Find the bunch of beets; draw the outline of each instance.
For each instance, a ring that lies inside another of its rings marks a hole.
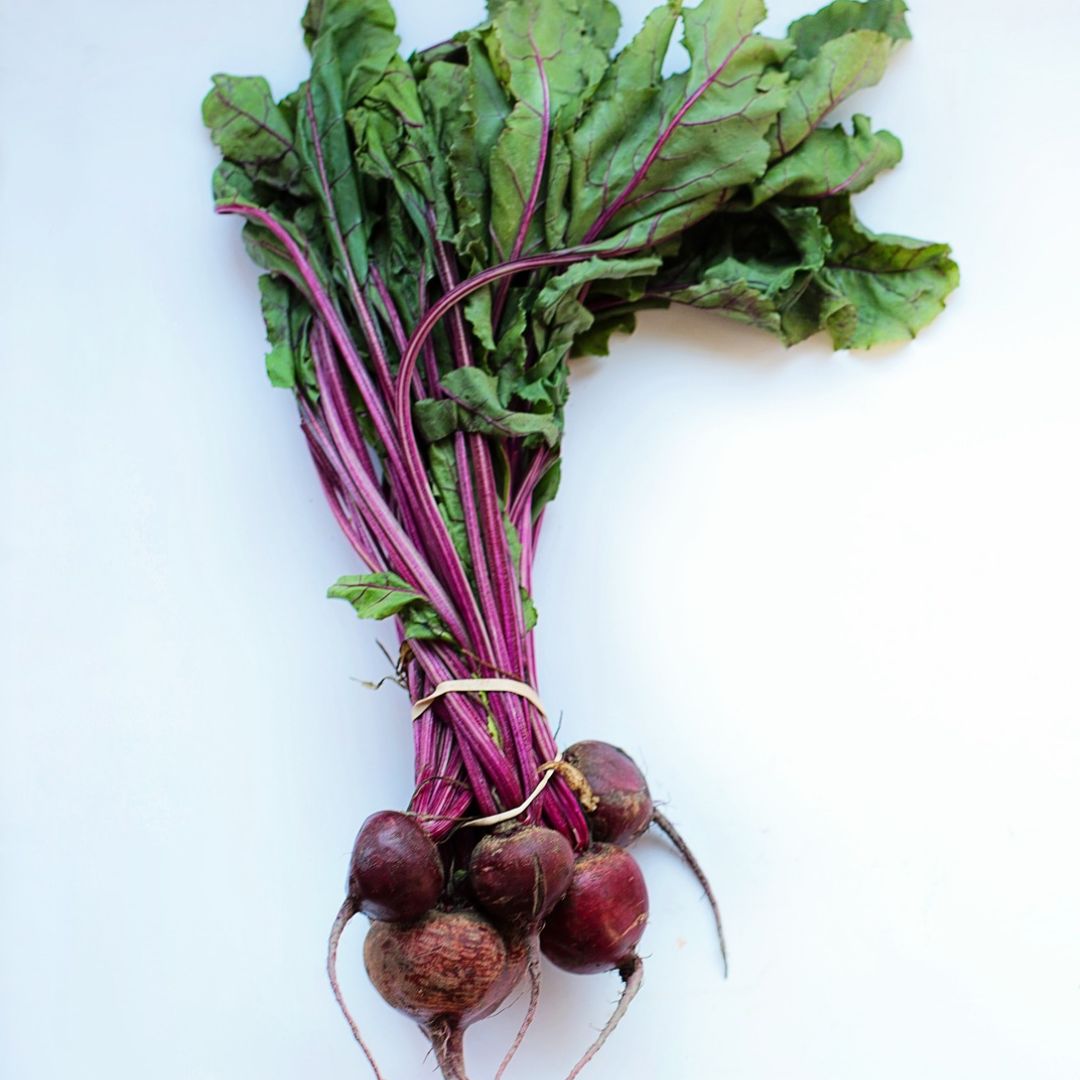
[[[465,831],[440,851],[415,815],[392,811],[377,812],[365,822],[355,842],[348,876],[348,894],[331,932],[329,967],[332,985],[345,1014],[353,1023],[338,986],[336,967],[337,944],[348,921],[360,911],[374,920],[364,948],[367,972],[384,999],[424,1027],[447,1077],[464,1076],[463,1037],[465,1027],[496,1012],[528,971],[532,991],[526,1017],[499,1070],[500,1077],[519,1046],[535,1014],[540,988],[538,948],[562,969],[582,975],[617,970],[624,981],[624,993],[613,1016],[571,1075],[576,1075],[603,1044],[641,984],[643,965],[636,951],[648,917],[648,896],[642,871],[626,848],[654,823],[670,836],[699,878],[712,905],[723,951],[721,919],[711,888],[679,834],[653,804],[643,773],[623,751],[605,742],[583,741],[568,748],[558,763],[586,807],[592,842],[578,856],[564,834],[542,825],[515,821],[498,824],[478,837]],[[372,1058],[354,1023],[354,1035]]]
[[[654,807],[642,774],[626,754],[603,742],[580,742],[560,753],[539,699],[531,570],[547,506],[557,492],[571,358],[606,352],[612,334],[633,330],[637,312],[682,303],[772,332],[790,346],[824,330],[838,349],[911,338],[940,312],[959,275],[945,245],[874,233],[856,219],[851,199],[901,159],[900,141],[856,115],[849,128],[823,121],[857,91],[878,82],[894,49],[909,37],[903,0],[837,0],[774,37],[763,34],[764,0],[666,0],[618,52],[619,13],[610,0],[489,0],[487,21],[429,49],[402,57],[389,0],[311,0],[301,22],[313,62],[309,79],[278,101],[263,78],[216,75],[202,111],[223,159],[213,176],[217,211],[244,218],[243,242],[258,267],[271,382],[295,395],[302,431],[331,511],[367,572],[343,577],[329,590],[364,618],[392,620],[400,643],[398,677],[414,704],[415,790],[407,812],[384,811],[367,819],[355,843],[346,898],[330,938],[330,973],[340,1003],[335,960],[342,930],[358,911],[373,919],[364,950],[368,972],[384,999],[423,1026],[446,1078],[465,1080],[463,1033],[528,979],[531,1004],[500,1077],[537,1010],[540,952],[572,973],[619,972],[625,988],[613,1017],[571,1075],[576,1076],[618,1022],[642,980],[637,947],[649,914],[645,883],[628,846],[654,823],[668,835],[716,902],[687,846]],[[666,58],[679,27],[689,67],[670,74]]]

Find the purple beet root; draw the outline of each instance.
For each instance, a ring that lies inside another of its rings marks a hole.
[[[635,859],[622,848],[609,844],[595,844],[578,858],[568,892],[549,917],[541,934],[541,946],[544,953],[553,963],[567,971],[584,974],[622,969],[632,962],[635,949],[644,931],[648,915],[648,897],[644,878]]]
[[[444,869],[437,849],[413,816],[395,811],[382,811],[371,816],[364,822],[354,844],[347,884],[348,894],[333,924],[328,945],[327,969],[334,995],[353,1034],[372,1067],[377,1080],[381,1080],[381,1073],[344,999],[337,976],[337,956],[341,938],[350,920],[361,910],[374,919],[392,922],[410,922],[430,911],[438,901],[444,884]]]
[[[444,885],[444,870],[437,848],[413,816],[388,809],[372,815],[364,823],[355,842],[349,870],[348,893],[356,909],[375,919],[394,922],[416,920],[432,909],[438,901]]]
[[[634,858],[622,848],[608,844],[595,844],[578,858],[570,888],[564,900],[556,907],[541,933],[541,949],[556,965],[572,972],[586,974],[617,970],[625,985],[617,1006],[597,1038],[566,1079],[574,1080],[601,1048],[623,1017],[643,982],[643,965],[635,950],[642,936],[648,916],[648,898],[643,876]]]
[[[467,1026],[494,1013],[506,1000],[525,972],[529,949],[518,939],[507,940],[485,917],[471,911],[431,912],[418,922],[409,924],[374,922],[364,943],[365,966],[372,982],[386,1002],[418,1023],[428,1034],[445,1078],[456,1080],[464,1077],[463,1035]]]
[[[473,851],[469,864],[469,884],[478,905],[494,919],[507,925],[523,929],[534,927],[546,917],[567,892],[574,870],[574,854],[570,843],[563,835],[551,829],[533,825],[501,827],[482,839]]]
[[[634,761],[621,749],[605,742],[592,740],[576,743],[565,751],[563,759],[579,771],[588,783],[596,802],[595,809],[586,811],[593,840],[627,847],[654,824],[668,837],[699,881],[714,916],[725,976],[728,966],[725,938],[719,905],[708,878],[687,844],[673,824],[655,808],[644,776]]]
[[[474,912],[432,912],[420,921],[409,925],[373,922],[364,944],[365,965],[374,986],[389,1004],[422,1025],[440,1017],[453,1017],[462,1022],[474,1022],[500,1003],[511,955],[502,934],[486,919]]]
[[[627,847],[647,830],[653,818],[653,804],[645,778],[633,760],[621,749],[605,742],[589,740],[576,743],[564,752],[562,759],[578,770],[586,779],[596,800],[596,806],[587,815],[593,840]]]

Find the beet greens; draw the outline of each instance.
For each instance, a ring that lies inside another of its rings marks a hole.
[[[946,246],[869,232],[854,216],[851,198],[901,159],[899,140],[857,115],[850,129],[825,123],[836,106],[881,78],[890,55],[908,37],[903,0],[838,0],[773,39],[755,31],[766,15],[762,0],[705,0],[693,8],[672,0],[653,10],[636,36],[613,57],[620,17],[611,0],[489,0],[486,23],[403,59],[388,0],[311,0],[301,24],[312,59],[311,78],[278,102],[263,78],[216,75],[202,112],[224,159],[213,176],[217,211],[244,217],[243,242],[258,267],[271,382],[295,394],[301,426],[329,507],[367,572],[342,577],[330,590],[365,618],[394,620],[401,644],[400,677],[414,703],[448,680],[502,677],[537,686],[531,570],[547,504],[557,493],[570,358],[606,352],[612,333],[632,331],[637,311],[678,303],[704,308],[771,332],[789,346],[824,330],[837,348],[863,348],[913,336],[940,312],[959,275]],[[413,722],[416,788],[409,810],[446,862],[445,886],[430,911],[467,911],[469,934],[489,934],[466,890],[462,824],[520,806],[536,789],[546,763],[557,767],[518,823],[554,829],[591,863],[597,809],[580,772],[562,764],[549,723],[532,702],[514,691],[447,692]],[[423,918],[381,930],[379,984],[390,1001],[421,1002],[423,987],[396,985],[421,929],[428,949],[445,919]],[[465,1075],[459,1048],[462,1023],[423,1014],[447,1076]],[[541,928],[519,922],[503,934],[518,973]],[[665,58],[680,26],[690,68],[665,75]],[[640,964],[630,951],[614,964],[640,983]],[[485,904],[498,911],[499,881],[485,880]],[[689,851],[665,819],[661,824],[686,856]],[[626,842],[653,821],[646,816],[627,833]],[[491,987],[504,987],[495,963]],[[365,908],[355,896],[343,912]]]

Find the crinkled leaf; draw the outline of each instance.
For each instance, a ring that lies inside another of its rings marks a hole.
[[[317,193],[323,210],[325,228],[341,263],[350,265],[360,282],[367,278],[367,235],[361,188],[354,162],[346,114],[381,78],[397,52],[398,39],[393,32],[394,16],[385,0],[326,0],[311,7],[305,21],[312,58],[312,71],[298,108],[297,142],[307,169],[308,185]]]
[[[794,22],[788,32],[795,50],[784,65],[790,79],[791,98],[779,116],[770,136],[774,158],[789,152],[799,145],[830,112],[855,93],[880,81],[890,57],[897,45],[910,37],[904,17],[906,6],[902,0],[838,0],[816,14]]]
[[[817,12],[794,21],[789,28],[789,36],[795,47],[797,57],[811,59],[821,54],[830,43],[846,34],[859,31],[870,31],[883,34],[896,43],[910,39],[911,35],[905,17],[908,7],[904,0],[836,0]]]
[[[838,197],[822,206],[822,215],[834,242],[825,267],[818,276],[818,282],[832,301],[844,301],[823,320],[837,348],[867,349],[875,345],[911,339],[943,310],[947,296],[959,285],[959,271],[948,246],[897,236],[873,233],[856,220],[847,197]]]
[[[293,132],[286,116],[273,100],[267,80],[260,77],[241,77],[219,74],[212,78],[213,87],[203,100],[203,119],[210,131],[213,142],[220,148],[224,158],[239,167],[250,180],[296,195],[306,194],[308,190],[302,161],[297,153]]]
[[[648,244],[686,228],[728,201],[734,187],[752,182],[764,173],[770,155],[766,134],[788,99],[784,79],[777,70],[792,46],[753,33],[765,14],[763,0],[705,0],[697,7],[683,12],[684,41],[691,58],[690,72],[656,83],[672,30],[672,8],[659,8],[616,62],[573,139],[576,159],[572,198],[574,208],[568,237],[571,241],[616,238],[621,245]]]
[[[504,259],[529,251],[542,236],[538,214],[543,208],[544,170],[550,133],[569,130],[608,68],[607,51],[596,42],[582,16],[578,0],[507,0],[495,6],[490,30],[484,36],[496,76],[515,103],[493,149],[490,162],[490,183],[492,194],[491,230],[496,249]]]
[[[813,273],[822,267],[832,241],[815,208],[801,208],[751,215],[723,215],[719,221],[704,223],[699,230],[709,238],[705,244],[689,244],[692,256],[664,269],[666,279],[658,284],[655,294],[675,302],[713,310],[737,321],[747,323],[784,337],[783,311],[793,291],[806,285]]]
[[[456,231],[451,238],[466,271],[472,275],[493,262],[489,224],[491,216],[491,193],[488,178],[491,154],[512,107],[495,74],[485,49],[473,35],[466,44],[467,64],[440,62],[431,64],[421,85],[425,108],[433,126],[450,184],[450,195],[456,220]],[[490,289],[483,289],[471,295],[465,303],[465,314],[483,345],[489,349],[495,348]]]
[[[248,255],[257,266],[288,279],[304,296],[308,296],[306,283],[283,244],[267,227],[249,219],[242,230],[243,242]],[[322,286],[328,287],[330,279],[321,254],[313,245],[311,231],[302,231],[294,223],[277,218],[277,224],[286,231],[300,249]]]
[[[853,118],[853,133],[846,132],[842,125],[814,131],[794,152],[779,160],[751,190],[753,205],[757,206],[781,194],[787,197],[813,198],[860,192],[869,186],[880,173],[897,166],[903,155],[901,142],[889,132],[872,132],[869,117],[858,115]]]
[[[564,164],[572,190],[572,210],[566,238],[572,243],[580,240],[641,165],[663,123],[660,96],[663,64],[678,18],[678,4],[671,1],[649,14],[642,29],[616,58],[601,83],[589,108],[566,145]]]
[[[609,356],[611,339],[617,334],[630,334],[636,329],[637,323],[635,310],[620,310],[616,309],[595,316],[592,325],[576,337],[571,355],[575,357],[592,356]],[[643,305],[633,305],[634,309]]]
[[[545,286],[536,299],[535,334],[541,353],[539,361],[528,374],[530,378],[545,378],[562,363],[577,341],[590,330],[594,322],[594,315],[580,298],[583,287],[595,282],[609,282],[624,278],[643,278],[655,273],[663,262],[657,255],[644,255],[635,258],[615,259],[592,259],[574,265],[553,277]]]
[[[541,439],[551,447],[557,444],[561,435],[559,423],[553,416],[537,414],[510,409],[500,398],[497,379],[489,373],[478,368],[461,368],[447,373],[441,382],[446,399],[419,401],[414,408],[417,427],[426,439],[434,442],[445,438],[455,431],[475,432],[500,438]]]
[[[388,0],[311,0],[302,21],[305,33],[305,43],[315,60],[320,38],[332,37],[343,80],[344,103],[346,108],[352,108],[383,75],[387,65],[396,54],[400,43],[396,31],[396,17]]]
[[[356,142],[356,163],[365,173],[391,182],[421,236],[429,235],[428,213],[437,209],[445,224],[443,232],[449,233],[449,208],[437,170],[437,155],[421,103],[418,85],[408,64],[395,55],[389,62],[383,75],[367,92],[360,107],[349,112],[348,117]]]

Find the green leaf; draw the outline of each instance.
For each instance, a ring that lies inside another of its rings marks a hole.
[[[685,237],[682,246],[667,259],[660,274],[639,294],[628,293],[626,307],[615,309],[613,317],[626,317],[634,311],[675,302],[710,310],[727,317],[774,333],[789,345],[821,329],[823,314],[819,304],[805,312],[799,306],[825,262],[833,240],[816,207],[786,207],[770,204],[760,210],[743,214],[716,214],[699,225]]]
[[[444,209],[444,221],[448,222],[449,209],[442,188],[435,175],[437,153],[433,144],[420,98],[418,85],[408,64],[394,55],[382,76],[368,91],[359,107],[350,111],[348,117],[356,142],[356,161],[359,168],[369,175],[390,181],[421,237],[429,237],[428,211],[437,207]]]
[[[853,133],[846,132],[842,125],[814,131],[794,152],[779,160],[751,190],[753,206],[757,206],[781,194],[787,197],[814,198],[860,192],[870,186],[879,174],[896,166],[901,160],[903,151],[900,141],[889,132],[874,133],[866,116],[858,115],[853,118]]]
[[[796,47],[796,55],[805,59],[811,59],[821,54],[831,42],[849,33],[866,30],[883,34],[895,43],[911,39],[905,16],[908,8],[904,0],[836,0],[815,13],[794,21],[789,28],[789,36]]]
[[[262,310],[270,349],[266,358],[267,372],[272,385],[281,388],[294,389],[301,386],[313,402],[318,400],[318,390],[308,336],[312,315],[310,307],[300,294],[282,278],[271,274],[265,274],[259,277]]]
[[[680,4],[671,1],[649,13],[642,29],[617,57],[602,81],[587,112],[569,139],[566,158],[572,192],[572,211],[566,239],[572,243],[580,241],[614,195],[633,177],[661,127],[662,117],[660,98],[663,65],[679,15]]]
[[[306,284],[287,250],[278,238],[267,228],[261,224],[250,220],[245,223],[242,233],[243,242],[248,255],[257,266],[288,279],[303,296],[308,297]],[[279,218],[275,215],[278,225],[286,231],[299,248],[312,268],[319,282],[326,288],[330,279],[321,252],[312,244],[312,229],[304,231],[292,222]]]
[[[538,623],[539,619],[538,612],[535,603],[527,590],[523,588],[521,590],[523,621],[523,629],[526,634],[532,631]]]
[[[428,450],[428,471],[433,493],[440,512],[446,524],[455,548],[467,572],[471,571],[472,559],[464,517],[454,444],[452,438],[430,443]]]
[[[582,17],[578,0],[505,0],[494,7],[491,27],[484,38],[497,77],[515,104],[492,151],[490,165],[491,229],[496,249],[504,260],[532,248],[542,237],[541,222],[544,160],[550,134],[570,129],[608,67],[607,52],[596,41]]]
[[[398,575],[391,573],[364,574],[341,577],[328,591],[328,597],[348,600],[360,618],[380,620],[396,616],[402,619],[406,639],[427,639],[450,640],[450,635],[428,600]]]
[[[946,298],[959,285],[959,270],[947,245],[870,232],[854,218],[848,197],[838,197],[822,206],[822,216],[834,241],[825,268],[817,277],[823,290],[836,307],[824,320],[836,348],[866,349],[875,345],[911,339],[944,309]]]
[[[467,46],[468,65],[443,65],[437,70],[433,66],[429,87],[425,87],[429,108],[438,100],[448,103],[440,143],[446,156],[458,219],[458,231],[454,243],[473,272],[491,263],[491,238],[489,228],[491,213],[491,194],[488,178],[492,153],[512,107],[498,79],[485,49],[476,39],[470,39]]]
[[[315,60],[320,39],[331,38],[344,80],[345,107],[352,108],[383,75],[387,66],[398,50],[400,41],[396,33],[396,17],[388,0],[311,0],[302,21],[305,33],[305,43]]]
[[[546,506],[556,497],[561,481],[561,461],[557,457],[544,473],[536,487],[533,497],[532,513],[534,523]]]
[[[626,247],[652,243],[691,225],[724,204],[738,185],[751,183],[764,173],[771,153],[766,135],[788,98],[779,68],[792,46],[753,33],[765,14],[763,0],[705,0],[697,7],[683,12],[684,41],[692,62],[689,72],[658,82],[673,27],[674,4],[651,13],[644,29],[618,58],[571,142],[575,160],[572,193],[573,212],[567,238],[572,242],[603,237]]]
[[[546,376],[559,365],[593,327],[594,315],[579,299],[584,287],[596,283],[609,284],[620,279],[649,277],[658,270],[663,261],[656,255],[643,255],[635,258],[615,259],[592,259],[573,265],[551,278],[537,297],[535,307],[541,313],[534,317],[536,339],[541,358],[527,376],[533,379]]]
[[[417,427],[427,440],[435,442],[445,438],[454,431],[476,432],[501,438],[541,439],[552,447],[558,443],[561,433],[558,421],[552,416],[512,410],[500,399],[497,379],[489,373],[478,368],[460,368],[443,375],[442,385],[448,399],[419,401],[414,408]]]
[[[346,576],[339,579],[328,591],[328,597],[348,600],[361,618],[381,620],[396,615],[409,605],[420,602],[427,602],[422,595],[396,574],[388,573]]]
[[[579,7],[582,23],[598,46],[607,54],[612,50],[617,40],[621,24],[621,16],[618,6],[611,0],[579,0]]]
[[[297,143],[306,166],[309,186],[319,197],[326,232],[341,263],[350,266],[361,284],[367,279],[367,229],[359,178],[355,168],[346,115],[382,77],[397,53],[398,40],[393,31],[394,15],[385,0],[324,0],[309,7],[304,23],[312,60],[311,78],[301,92],[298,108]]]
[[[285,115],[274,102],[267,81],[260,77],[238,77],[219,73],[212,78],[213,87],[203,101],[203,119],[210,131],[212,140],[220,149],[225,159],[238,167],[249,180],[294,195],[308,194],[303,165],[297,152],[292,129]]]
[[[794,50],[784,67],[790,78],[791,99],[779,116],[770,136],[774,158],[788,153],[801,143],[831,111],[858,91],[879,82],[896,47],[910,36],[904,17],[906,6],[902,0],[838,0],[816,14],[796,21],[788,29]]]

